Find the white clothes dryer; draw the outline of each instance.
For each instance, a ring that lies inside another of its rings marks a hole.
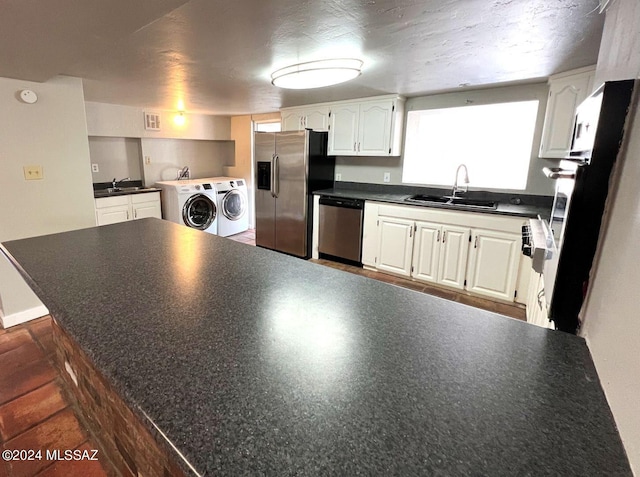
[[[218,209],[219,213],[218,218],[218,235],[225,237],[237,234],[245,231],[249,229],[248,206],[248,196],[246,183],[245,179],[228,177],[217,177],[210,179],[216,188]]]
[[[195,179],[191,180],[169,181],[156,182],[156,186],[161,188],[162,211],[164,219],[192,228],[214,234],[218,233],[218,211],[216,190],[213,184],[205,179]]]

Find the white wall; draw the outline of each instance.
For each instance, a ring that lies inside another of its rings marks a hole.
[[[173,138],[207,140],[230,140],[230,117],[185,113],[185,125],[178,126],[173,122],[176,111],[151,110],[161,115],[161,131],[149,131],[144,129],[144,111],[149,112],[150,110],[136,107],[92,102],[86,102],[86,113],[88,132],[90,136],[132,137],[137,138]]]
[[[406,111],[425,109],[442,108],[467,105],[469,100],[475,105],[499,102],[534,100],[539,100],[539,107],[531,154],[531,159],[526,190],[517,192],[538,195],[554,195],[553,182],[548,180],[541,172],[543,167],[555,165],[555,161],[539,159],[538,154],[541,139],[548,94],[548,83],[533,83],[535,84],[518,85],[476,90],[463,91],[443,94],[409,98],[406,103]],[[402,157],[351,157],[339,156],[336,160],[336,173],[342,174],[342,181],[363,182],[383,184],[384,172],[391,172],[391,184],[402,184]]]
[[[636,475],[640,475],[640,328],[638,290],[640,283],[640,268],[638,264],[638,243],[640,233],[640,110],[636,109],[633,120],[625,136],[625,144],[618,159],[621,169],[609,199],[610,208],[600,240],[597,260],[592,273],[589,295],[582,311],[583,327],[581,332],[585,337],[633,469]],[[614,0],[607,12],[596,74],[597,82],[640,77],[640,30],[637,23],[640,18],[640,4],[635,0]]]
[[[4,78],[0,78],[0,215],[0,241],[5,241],[71,230],[95,225],[92,186],[82,83],[79,78],[57,77],[42,84]],[[3,255],[0,259],[0,292],[3,320],[6,324],[18,317],[29,319],[46,310]],[[24,165],[42,165],[44,180],[26,181],[23,172]],[[17,93],[24,88],[34,90],[40,97],[35,104],[26,104],[18,100]]]

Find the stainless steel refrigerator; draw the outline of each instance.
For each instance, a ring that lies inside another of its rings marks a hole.
[[[255,174],[255,183],[256,245],[304,258],[309,258],[311,254],[313,204],[312,191],[332,187],[335,167],[335,158],[327,155],[327,133],[307,130],[299,132],[282,132],[274,133],[256,132],[254,140]]]

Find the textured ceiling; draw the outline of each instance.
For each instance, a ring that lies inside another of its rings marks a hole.
[[[226,1],[198,0],[0,0],[0,76],[43,82],[59,73],[84,78],[86,100],[174,110],[182,100],[187,111],[229,114],[270,112],[288,106],[390,93],[413,96],[455,89],[468,84],[470,88],[532,79],[596,63],[604,19],[597,11],[598,0],[244,0]],[[346,84],[306,91],[285,91],[270,85],[270,72],[289,64],[328,57],[359,57],[365,62],[362,76]]]

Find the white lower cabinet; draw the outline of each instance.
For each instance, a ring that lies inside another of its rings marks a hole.
[[[440,250],[440,240],[442,232],[442,226],[438,224],[426,222],[417,222],[416,226],[414,247],[413,254],[413,269],[412,276],[417,279],[427,282],[438,282],[438,277]]]
[[[161,218],[160,192],[149,192],[149,193],[125,195],[95,199],[96,219],[97,225],[107,225],[132,220],[152,217]]]
[[[469,246],[469,237],[470,229],[448,225],[442,226],[442,239],[439,268],[438,283],[459,289],[464,289],[465,283],[465,276],[467,268],[467,262]]]
[[[413,221],[396,218],[388,218],[387,217],[379,219],[379,250],[378,255],[377,268],[405,276],[410,276],[411,272],[411,261],[413,249],[413,239],[414,223]]]
[[[131,200],[133,219],[154,218],[162,218],[161,209],[160,192],[150,193],[132,195],[130,196]]]
[[[519,292],[527,296],[528,280],[520,280],[519,273],[521,258],[521,227],[524,219],[475,213],[437,210],[407,206],[367,203],[365,207],[365,231],[363,243],[363,264],[378,270],[460,290],[467,290],[470,294],[511,302],[515,300],[517,285],[526,288]]]
[[[506,300],[513,300],[516,287],[520,257],[521,235],[512,234],[488,230],[474,230],[472,238],[473,244],[470,255],[468,281],[467,287],[468,291],[481,295]]]
[[[418,280],[434,283],[438,283],[459,289],[463,289],[467,262],[469,229],[459,227],[426,222],[415,222],[416,233],[413,254],[413,266],[411,276]]]

